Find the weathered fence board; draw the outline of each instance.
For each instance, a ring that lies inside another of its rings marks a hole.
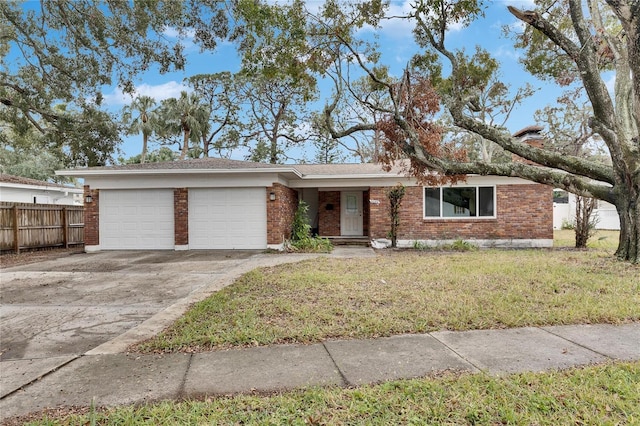
[[[5,203],[0,203],[0,251],[13,251],[17,253],[24,249],[29,249],[55,247],[63,247],[67,248],[72,245],[84,244],[84,206],[53,205],[43,205],[20,203]]]

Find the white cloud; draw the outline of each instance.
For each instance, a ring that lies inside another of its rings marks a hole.
[[[134,94],[130,95],[122,92],[121,88],[117,87],[112,93],[104,95],[104,102],[110,106],[125,105],[130,103],[135,96],[148,96],[153,98],[158,102],[168,98],[179,97],[181,91],[189,91],[189,88],[183,84],[175,81],[170,81],[165,83],[157,85],[150,85],[145,83],[140,85],[135,88]]]
[[[359,32],[376,32],[381,33],[388,37],[396,39],[412,37],[412,32],[415,26],[415,21],[411,19],[401,19],[401,17],[407,17],[412,11],[412,7],[409,0],[404,0],[402,3],[392,2],[387,10],[386,15],[392,17],[391,19],[384,19],[380,21],[378,29],[366,24]]]
[[[501,45],[493,52],[493,56],[497,58],[506,58],[517,61],[521,57],[521,53],[512,46],[508,45]]]
[[[181,32],[179,32],[176,28],[172,27],[168,27],[163,30],[162,34],[167,37],[172,38],[180,38],[193,39],[195,35],[195,30],[188,30]]]
[[[513,6],[519,9],[524,10],[530,10],[535,8],[536,4],[535,5],[535,0],[505,0],[505,4],[508,6]]]
[[[375,28],[368,26],[363,27],[361,31],[374,32],[379,32],[390,38],[397,39],[412,39],[414,29],[416,24],[415,20],[406,17],[414,12],[413,0],[403,0],[399,2],[392,1],[386,14],[390,19],[383,19],[380,23],[380,28]],[[464,24],[460,23],[449,24],[447,32],[456,32],[460,31],[464,28]]]

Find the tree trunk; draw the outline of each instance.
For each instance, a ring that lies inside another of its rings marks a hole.
[[[148,141],[148,135],[145,133],[143,133],[143,144],[141,156],[141,163],[145,163],[147,151]]]
[[[592,213],[597,201],[592,198],[584,197],[577,195],[576,198],[576,206],[575,239],[575,248],[586,248],[589,238],[591,237],[595,227],[595,224],[591,217]]]
[[[616,206],[620,220],[620,236],[618,248],[616,252],[617,259],[629,261],[636,263],[640,263],[640,192],[637,191],[635,194],[623,195],[620,201]]]
[[[210,145],[210,141],[208,140],[204,134],[203,134],[202,138],[203,146],[203,156],[204,158],[208,158],[209,156]]]
[[[277,164],[278,162],[278,149],[277,138],[272,138],[270,142],[269,155],[269,163],[272,164]]]
[[[180,156],[180,160],[185,160],[189,149],[190,130],[184,130],[184,134],[182,151]]]

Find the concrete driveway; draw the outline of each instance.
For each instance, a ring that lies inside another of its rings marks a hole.
[[[0,270],[0,366],[1,376],[0,397],[87,353],[113,353],[125,351],[128,345],[149,338],[173,322],[193,303],[231,283],[241,273],[264,264],[280,263],[278,256],[262,254],[256,251],[119,251],[88,254],[79,253],[47,261]]]
[[[48,261],[5,269],[0,274],[0,360],[33,359],[83,354],[135,327],[152,316],[196,291],[219,281],[220,277],[259,253],[248,251],[200,251],[178,252],[156,251],[121,251],[90,254],[80,253]]]

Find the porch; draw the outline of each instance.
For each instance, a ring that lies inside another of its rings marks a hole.
[[[299,199],[303,201],[309,206],[308,215],[308,220],[314,234],[322,237],[329,238],[336,245],[369,245],[369,226],[370,211],[369,188],[304,188],[299,190]]]

